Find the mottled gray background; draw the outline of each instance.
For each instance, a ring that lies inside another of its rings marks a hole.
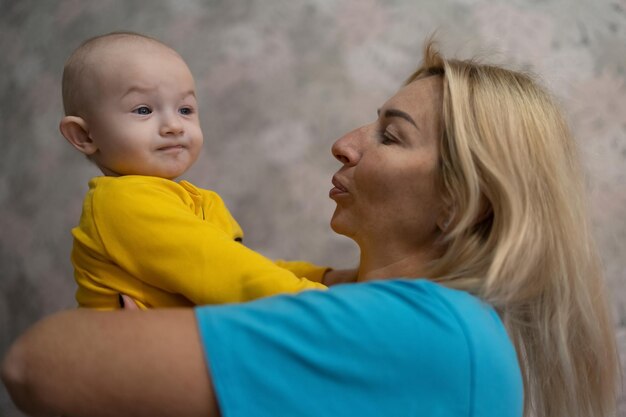
[[[17,334],[43,315],[74,305],[74,286],[69,258],[71,244],[70,229],[77,221],[88,178],[100,173],[62,139],[57,128],[62,112],[59,83],[64,60],[84,38],[115,30],[134,30],[154,36],[176,48],[187,60],[197,79],[205,138],[204,154],[186,178],[220,192],[247,233],[247,244],[271,257],[302,258],[337,266],[353,266],[358,258],[353,243],[332,233],[327,225],[334,205],[327,197],[331,175],[338,167],[328,149],[339,135],[375,117],[376,110],[418,63],[423,39],[437,28],[445,51],[465,57],[477,54],[537,72],[563,102],[586,159],[594,225],[603,258],[622,350],[626,351],[626,124],[626,0],[538,0],[530,1],[426,0],[272,1],[130,0],[65,1],[1,0],[0,11],[0,357]],[[4,390],[0,387],[0,416],[18,416]]]

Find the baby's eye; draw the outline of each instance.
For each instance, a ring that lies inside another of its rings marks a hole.
[[[184,107],[180,109],[179,110],[180,114],[185,115],[189,115],[193,114],[193,109],[190,107]]]
[[[145,106],[141,106],[133,110],[133,114],[134,113],[141,115],[148,115],[152,113],[151,109],[149,107]]]

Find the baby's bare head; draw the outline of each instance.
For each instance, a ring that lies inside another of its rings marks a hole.
[[[84,117],[89,111],[92,105],[107,92],[101,82],[102,77],[113,71],[120,71],[119,65],[122,64],[124,54],[131,54],[135,51],[153,50],[160,53],[173,54],[182,60],[177,52],[161,42],[148,36],[132,32],[115,32],[88,39],[77,48],[68,59],[64,68],[62,82],[62,92],[65,115]]]

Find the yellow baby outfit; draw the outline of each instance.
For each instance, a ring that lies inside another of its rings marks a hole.
[[[327,269],[304,262],[272,261],[244,246],[241,242],[243,232],[217,193],[198,188],[186,181],[177,182],[156,177],[130,175],[119,177],[95,177],[90,182],[79,225],[72,230],[74,241],[72,257],[78,288],[76,298],[80,306],[105,310],[118,308],[118,294],[123,293],[135,299],[141,308],[186,306],[242,302],[280,293],[292,293],[307,289],[326,289],[320,282]]]

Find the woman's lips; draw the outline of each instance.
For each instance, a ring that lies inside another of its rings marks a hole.
[[[330,190],[329,195],[330,198],[333,199],[337,197],[343,196],[348,194],[348,190],[346,188],[339,179],[335,176],[333,176],[332,180],[332,184],[335,186]]]

